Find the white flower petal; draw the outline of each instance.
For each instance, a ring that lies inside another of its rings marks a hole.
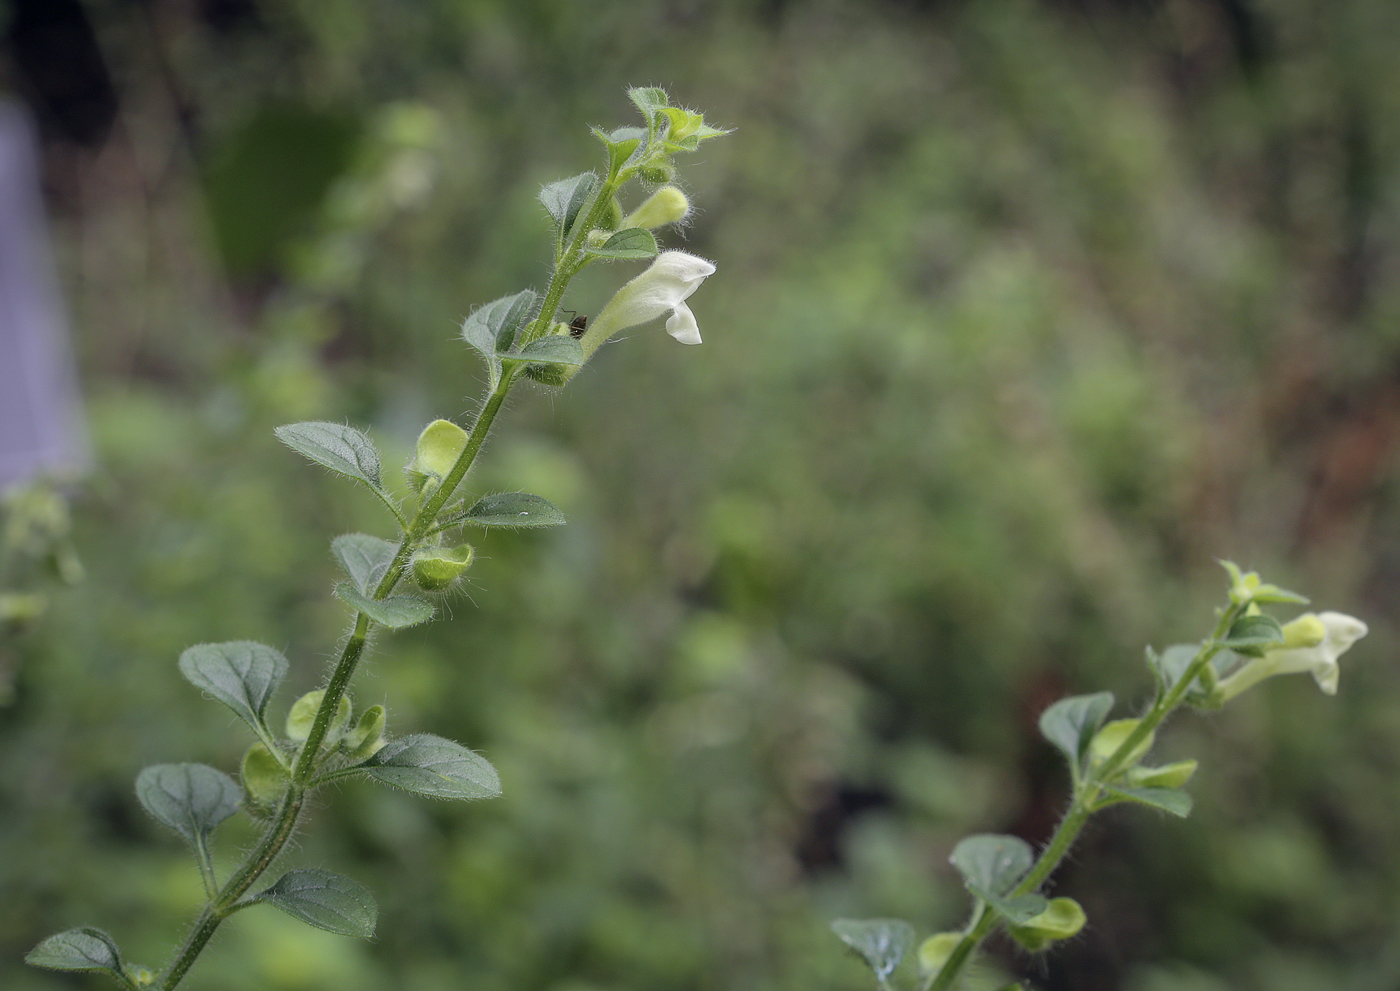
[[[684,302],[677,302],[673,312],[666,322],[666,331],[679,342],[690,345],[698,345],[702,342],[697,323],[692,312]]]

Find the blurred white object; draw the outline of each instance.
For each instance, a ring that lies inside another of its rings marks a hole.
[[[34,129],[25,111],[16,103],[0,100],[0,489],[38,475],[63,476],[79,472],[88,464],[88,447],[77,391],[75,370],[60,299],[40,193]]]

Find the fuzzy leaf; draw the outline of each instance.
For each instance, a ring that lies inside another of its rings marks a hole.
[[[183,652],[178,663],[181,673],[195,686],[229,707],[256,731],[260,731],[266,706],[287,672],[289,662],[278,650],[250,640],[194,645]]]
[[[863,957],[881,982],[886,980],[913,946],[916,936],[913,926],[902,920],[892,919],[874,919],[868,920],[836,919],[831,924],[832,930],[846,945]]]
[[[1077,775],[1090,741],[1114,705],[1114,696],[1110,691],[1090,695],[1074,696],[1059,700],[1043,711],[1038,725],[1043,736],[1062,751],[1076,770]]]
[[[520,492],[507,492],[483,497],[460,518],[460,522],[483,526],[537,527],[559,525],[566,522],[565,517],[553,504],[539,496]]]
[[[331,544],[333,554],[361,592],[369,594],[387,570],[398,548],[394,542],[373,536],[359,533],[350,533],[335,537]]]
[[[345,876],[318,869],[299,869],[285,874],[269,888],[248,900],[247,904],[262,902],[268,903],[313,926],[339,934],[362,938],[372,936],[377,922],[377,906],[373,895],[359,883]]]
[[[375,779],[404,790],[432,797],[462,800],[492,798],[501,794],[499,775],[485,758],[456,742],[429,734],[415,734],[389,742],[359,767]]]
[[[1029,845],[1017,837],[1004,835],[982,834],[965,838],[957,844],[950,858],[951,862],[962,875],[970,888],[974,886],[984,892],[998,898],[1010,891],[1030,869],[1035,858]]]
[[[118,946],[108,934],[96,928],[84,927],[69,930],[47,937],[25,956],[25,963],[32,966],[59,971],[104,972],[127,988],[135,988],[134,984],[123,970]]]
[[[311,421],[275,427],[275,435],[285,444],[315,462],[335,472],[364,482],[377,489],[381,486],[381,462],[378,452],[368,437],[360,431],[345,425],[327,422]]]
[[[1147,788],[1107,787],[1106,792],[1115,799],[1121,801],[1129,801],[1154,807],[1178,817],[1184,818],[1188,817],[1193,807],[1193,800],[1189,793],[1177,789],[1159,788]]]
[[[659,250],[654,236],[650,231],[643,228],[631,228],[613,233],[600,247],[586,249],[593,257],[626,260],[646,259],[656,256]]]
[[[598,178],[592,171],[581,174],[545,185],[537,197],[556,224],[560,242],[567,238],[582,208],[598,183]]]
[[[577,366],[582,364],[586,360],[579,342],[571,336],[554,335],[541,338],[532,342],[519,352],[500,356],[504,360],[524,361],[534,363],[557,364]]]
[[[430,620],[436,611],[430,602],[410,595],[399,595],[380,600],[371,598],[349,584],[341,583],[334,590],[336,596],[366,615],[374,622],[392,629],[400,629],[420,624]]]
[[[1234,622],[1225,639],[1220,641],[1221,645],[1234,650],[1263,647],[1274,644],[1282,643],[1284,638],[1280,624],[1271,616],[1261,614],[1252,616],[1244,616]]]
[[[243,799],[243,791],[231,777],[211,767],[195,763],[152,765],[142,770],[136,779],[136,794],[143,807],[157,820],[176,831],[197,847],[201,847],[217,825],[238,811]]]

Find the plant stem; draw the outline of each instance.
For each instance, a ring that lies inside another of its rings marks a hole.
[[[336,711],[362,655],[371,623],[365,614],[357,613],[352,631],[333,670],[309,734],[292,769],[290,784],[268,829],[222,889],[204,908],[159,985],[162,991],[173,991],[203,950],[224,918],[237,908],[236,903],[276,859],[294,833],[320,749]],[[513,382],[515,375],[508,370],[488,397],[462,451],[438,490],[421,505],[409,524],[391,565],[372,594],[379,601],[388,596],[401,578],[413,551],[432,527],[445,502],[472,466]]]
[[[1015,897],[1035,892],[1050,876],[1072,847],[1093,812],[1093,805],[1105,783],[1118,773],[1130,755],[1181,703],[1190,687],[1221,648],[1220,642],[1243,608],[1233,605],[1223,612],[1211,637],[1204,641],[1190,664],[1171,690],[1160,694],[1135,728],[1113,753],[1099,765],[1077,786],[1069,809],[1031,869],[1007,895]],[[984,904],[939,972],[925,987],[923,991],[949,991],[961,976],[975,951],[1001,920],[1001,916],[992,906]]]

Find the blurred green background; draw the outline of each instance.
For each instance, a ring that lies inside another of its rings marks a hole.
[[[1218,715],[1173,723],[1158,752],[1203,759],[1188,822],[1132,810],[1105,813],[1055,883],[1088,909],[1087,932],[1045,959],[993,944],[994,965],[1049,989],[1387,991],[1400,984],[1400,677],[1392,660],[1400,548],[1400,7],[1391,0],[645,0],[9,0],[0,80],[38,115],[45,138],[45,180],[99,464],[74,501],[75,543],[89,575],[9,647],[20,659],[13,702],[0,711],[0,988],[39,991],[102,984],[23,968],[19,957],[48,932],[88,923],[109,929],[135,962],[162,962],[202,897],[193,863],[136,805],[131,782],[143,764],[194,759],[233,769],[248,739],[233,718],[178,677],[177,654],[194,642],[252,637],[286,649],[294,670],[281,705],[317,684],[343,628],[327,541],[339,531],[386,529],[371,496],[334,481],[275,442],[271,427],[300,418],[364,425],[397,463],[426,419],[469,415],[485,373],[454,331],[473,305],[545,281],[548,231],[537,187],[600,162],[586,125],[632,123],[624,86],[651,83],[737,132],[680,163],[698,211],[672,244],[716,260],[719,271],[691,299],[706,345],[685,350],[651,327],[605,349],[564,393],[521,390],[471,484],[478,491],[521,488],[553,498],[572,519],[559,531],[489,535],[449,621],[381,641],[354,694],[388,706],[392,732],[435,731],[482,750],[502,772],[505,797],[476,805],[433,804],[355,783],[325,797],[288,864],[342,869],[378,893],[379,936],[359,944],[257,909],[232,919],[188,983],[206,991],[856,991],[870,980],[826,929],[833,916],[901,915],[926,932],[961,924],[968,901],[945,861],[955,840],[979,829],[1044,840],[1065,801],[1065,780],[1034,719],[1059,694],[1108,687],[1134,705],[1150,690],[1141,647],[1203,636],[1225,581],[1213,558],[1228,556],[1372,624],[1329,700],[1306,678],[1272,681]],[[590,270],[565,306],[592,313],[636,266]],[[223,828],[226,861],[252,833],[237,819]]]

